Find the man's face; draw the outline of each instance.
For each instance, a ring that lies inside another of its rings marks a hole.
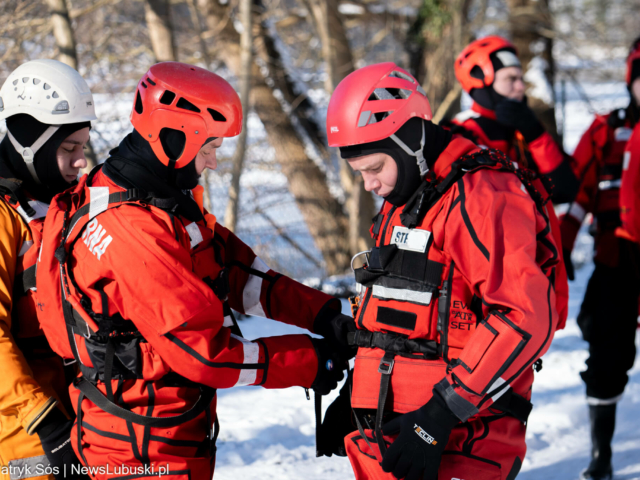
[[[511,100],[522,101],[525,93],[525,85],[522,76],[522,69],[519,67],[513,66],[499,69],[495,74],[493,85],[495,92]]]
[[[88,126],[73,133],[63,140],[56,152],[57,163],[61,174],[66,182],[71,183],[75,181],[81,169],[86,167],[87,163],[84,152],[84,148],[89,141],[90,131]]]
[[[223,138],[219,137],[203,145],[197,155],[195,160],[196,164],[195,165],[198,175],[202,174],[202,173],[206,167],[214,171],[217,167],[217,163],[216,150],[223,144]]]
[[[633,98],[635,101],[637,106],[640,106],[640,77],[638,77],[632,82],[631,87],[631,91]]]
[[[366,191],[372,192],[384,198],[392,192],[396,184],[398,175],[398,171],[396,163],[391,156],[383,153],[376,153],[347,160],[353,170],[361,172],[364,182],[364,186]]]

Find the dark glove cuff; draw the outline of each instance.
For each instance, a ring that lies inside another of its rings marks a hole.
[[[63,413],[57,408],[53,408],[42,420],[36,428],[35,431],[41,439],[50,437],[54,433],[69,421]]]
[[[434,421],[446,428],[453,429],[456,425],[460,423],[460,419],[451,411],[444,401],[436,394],[419,410],[422,410],[424,414]]]
[[[530,122],[526,127],[522,127],[520,131],[524,138],[527,143],[530,143],[534,141],[545,133],[544,127],[539,121],[535,120]]]
[[[313,333],[321,335],[325,337],[329,334],[332,328],[330,324],[335,317],[341,313],[341,303],[337,298],[333,298],[326,303],[319,311],[313,323]]]

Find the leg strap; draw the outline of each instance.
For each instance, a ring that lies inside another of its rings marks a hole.
[[[386,400],[388,393],[392,371],[393,371],[395,353],[391,352],[385,352],[378,370],[381,375],[379,395],[375,421],[375,428],[376,440],[378,444],[380,452],[383,457],[386,452],[386,445],[383,438],[382,429],[382,424]]]

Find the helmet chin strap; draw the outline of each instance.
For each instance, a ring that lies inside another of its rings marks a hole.
[[[415,157],[420,171],[420,175],[423,179],[429,171],[429,169],[425,158],[424,157],[423,149],[425,144],[425,134],[424,119],[421,124],[422,126],[422,137],[420,143],[420,147],[417,151],[413,151],[400,139],[394,134],[389,137],[401,148],[409,155]]]
[[[22,157],[28,169],[36,184],[41,185],[41,182],[37,175],[34,164],[34,159],[35,155],[39,150],[57,131],[61,127],[57,126],[49,126],[37,140],[29,147],[23,147],[9,131],[6,132],[14,148]]]

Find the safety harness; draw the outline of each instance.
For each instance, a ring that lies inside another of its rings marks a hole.
[[[550,198],[542,196],[532,183],[537,177],[534,172],[517,168],[501,151],[489,149],[466,155],[452,163],[450,171],[442,181],[436,183],[434,179],[424,182],[404,208],[400,216],[403,225],[408,228],[414,228],[419,225],[431,207],[459,180],[466,174],[484,168],[511,172],[519,178],[540,210]],[[381,455],[386,452],[387,446],[383,438],[382,425],[385,418],[385,407],[396,356],[425,360],[435,360],[443,358],[443,347],[435,340],[415,339],[396,333],[367,331],[361,327],[355,332],[349,333],[347,338],[350,345],[366,348],[373,348],[385,351],[377,370],[381,376],[373,429]],[[402,282],[406,280],[401,264],[393,257],[397,249],[395,244],[372,248],[368,256],[368,265],[354,270],[356,282],[370,290],[377,286],[401,287]],[[424,275],[420,290],[429,295],[438,295],[438,331],[442,331],[449,315],[448,280],[440,287],[443,264],[426,259],[427,264],[422,267]],[[491,404],[490,409],[514,417],[525,424],[532,409],[532,403],[510,389]],[[354,416],[361,436],[369,443],[358,413],[354,408]],[[374,218],[373,232],[377,234],[382,222],[382,214]],[[360,300],[351,298],[355,319]],[[533,365],[537,372],[541,367],[541,359]],[[422,292],[410,292],[416,295]]]

